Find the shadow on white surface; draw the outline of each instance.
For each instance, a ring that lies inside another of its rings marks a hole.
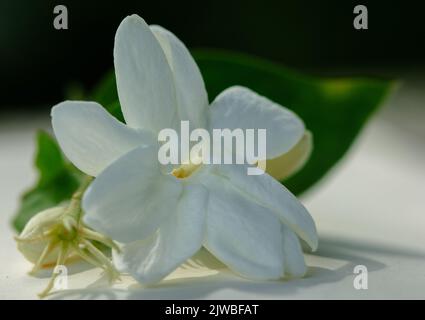
[[[359,264],[367,266],[369,273],[382,270],[387,266],[383,263],[368,256],[378,254],[425,259],[424,253],[398,249],[372,244],[364,243],[343,239],[332,239],[322,238],[320,250],[315,255],[309,255],[308,260],[310,265],[308,273],[303,279],[299,279],[276,281],[252,281],[240,278],[221,268],[218,273],[201,277],[194,277],[186,276],[178,279],[166,280],[155,286],[149,287],[143,287],[137,284],[132,284],[125,288],[111,288],[105,283],[95,286],[91,285],[84,289],[63,291],[51,294],[50,299],[200,299],[213,297],[215,293],[220,293],[221,298],[228,299],[240,298],[242,294],[253,299],[271,299],[275,297],[291,299],[298,292],[302,292],[311,287],[320,287],[349,278],[351,283],[354,267]]]

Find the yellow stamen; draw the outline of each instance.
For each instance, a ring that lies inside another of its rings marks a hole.
[[[175,177],[179,179],[183,179],[189,177],[193,172],[197,170],[200,165],[201,164],[195,164],[191,163],[189,164],[184,164],[180,166],[181,167],[175,169],[171,172]]]

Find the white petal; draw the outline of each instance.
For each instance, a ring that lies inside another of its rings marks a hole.
[[[304,134],[300,141],[290,150],[286,153],[278,157],[273,159],[267,160],[266,165],[266,172],[270,175],[277,180],[281,181],[288,178],[298,172],[305,165],[311,154],[313,147],[313,140],[311,132],[307,130]]]
[[[285,224],[292,230],[310,246],[312,250],[316,250],[318,242],[316,228],[313,220],[306,208],[300,203],[296,197],[279,182],[267,174],[255,175],[247,175],[247,166],[241,165],[222,165],[214,167],[217,173],[227,178],[238,189],[253,201],[273,211],[281,220]]]
[[[94,102],[72,101],[65,101],[53,107],[51,113],[53,130],[62,150],[71,162],[82,171],[91,176],[96,176],[104,169],[115,160],[124,154],[138,146],[154,143],[154,136],[148,132],[140,130],[136,130],[128,127],[113,117],[101,106]]]
[[[150,284],[158,281],[165,277],[193,255],[201,248],[205,233],[205,217],[208,194],[207,190],[201,185],[189,185],[186,186],[176,210],[167,219],[161,226],[156,233],[147,239],[123,245],[120,253],[114,252],[114,262],[116,266],[120,271],[130,273],[135,279],[144,284]]]
[[[300,140],[305,130],[302,120],[295,113],[244,87],[235,86],[227,89],[217,96],[209,109],[210,123],[210,129],[219,128],[227,128],[232,130],[237,128],[246,129],[266,129],[266,149],[267,159],[271,159],[287,152]]]
[[[284,258],[284,264],[285,276],[292,277],[303,277],[307,270],[307,268],[305,264],[304,257],[301,245],[299,240],[295,233],[291,231],[288,227],[283,224],[281,225],[282,231],[283,250]]]
[[[127,124],[133,127],[148,129],[156,133],[163,128],[172,128],[177,115],[177,102],[172,73],[164,53],[160,45],[149,27],[142,18],[136,15],[132,15],[125,18],[120,25],[115,36],[114,59],[118,93],[124,117]]]
[[[166,56],[171,69],[173,73],[178,103],[179,116],[180,120],[189,120],[192,128],[206,128],[207,114],[208,98],[203,79],[199,69],[189,51],[185,46],[174,34],[160,26],[149,26],[158,40]]]
[[[161,223],[165,221],[175,210],[182,192],[182,183],[172,175],[162,175],[157,157],[157,147],[139,147],[126,154],[104,170],[94,181],[86,192],[83,201],[83,208],[85,212],[84,220],[87,225],[115,240],[125,243],[146,238],[158,229]]]
[[[203,182],[210,192],[209,197],[207,217],[207,236],[203,246],[235,272],[252,279],[277,279],[283,276],[283,254],[280,223],[277,217],[269,209],[250,200],[231,184],[227,179],[212,174],[202,177]]]

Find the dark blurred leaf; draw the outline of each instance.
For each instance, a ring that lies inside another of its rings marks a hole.
[[[64,158],[56,142],[50,135],[43,131],[39,131],[36,137],[37,149],[35,159],[35,166],[39,175],[36,185],[25,193],[22,197],[20,207],[13,221],[13,225],[17,231],[21,231],[29,219],[34,215],[42,210],[55,206],[64,201],[69,200],[73,192],[78,188],[82,174]]]
[[[390,81],[362,78],[321,79],[303,75],[267,61],[249,56],[232,53],[208,51],[196,51],[194,55],[203,75],[209,96],[211,100],[222,91],[232,85],[241,85],[250,88],[274,101],[295,111],[304,121],[308,129],[313,132],[314,149],[310,159],[304,168],[297,174],[285,181],[285,185],[296,194],[301,193],[318,181],[344,155],[364,124],[390,90],[392,85]]]
[[[123,113],[122,115],[120,104],[119,104],[114,70],[108,72],[94,89],[92,94],[90,95],[89,100],[93,100],[99,103],[115,117],[120,121],[124,122]]]

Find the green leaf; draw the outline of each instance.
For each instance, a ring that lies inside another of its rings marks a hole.
[[[56,141],[50,135],[43,131],[39,131],[36,136],[37,149],[35,159],[35,166],[39,176],[35,186],[25,192],[21,199],[21,205],[13,221],[13,225],[17,231],[21,231],[30,218],[40,211],[57,205],[64,201],[69,200],[75,190],[78,188],[82,174],[64,158]]]
[[[314,149],[310,159],[301,171],[285,181],[285,185],[295,194],[299,194],[310,187],[326,174],[345,153],[367,120],[386,96],[392,87],[392,81],[363,78],[344,78],[326,79],[307,76],[273,63],[257,58],[245,55],[218,51],[195,51],[194,56],[199,66],[204,78],[209,96],[211,100],[222,91],[232,85],[240,85],[245,86],[294,111],[303,119],[308,129],[313,132]]]
[[[39,173],[39,179],[38,186],[42,187],[46,186],[54,180],[56,176],[60,174],[65,164],[61,151],[55,140],[52,139],[47,133],[43,131],[39,131],[36,136],[37,144],[37,153],[35,159],[35,166]]]

